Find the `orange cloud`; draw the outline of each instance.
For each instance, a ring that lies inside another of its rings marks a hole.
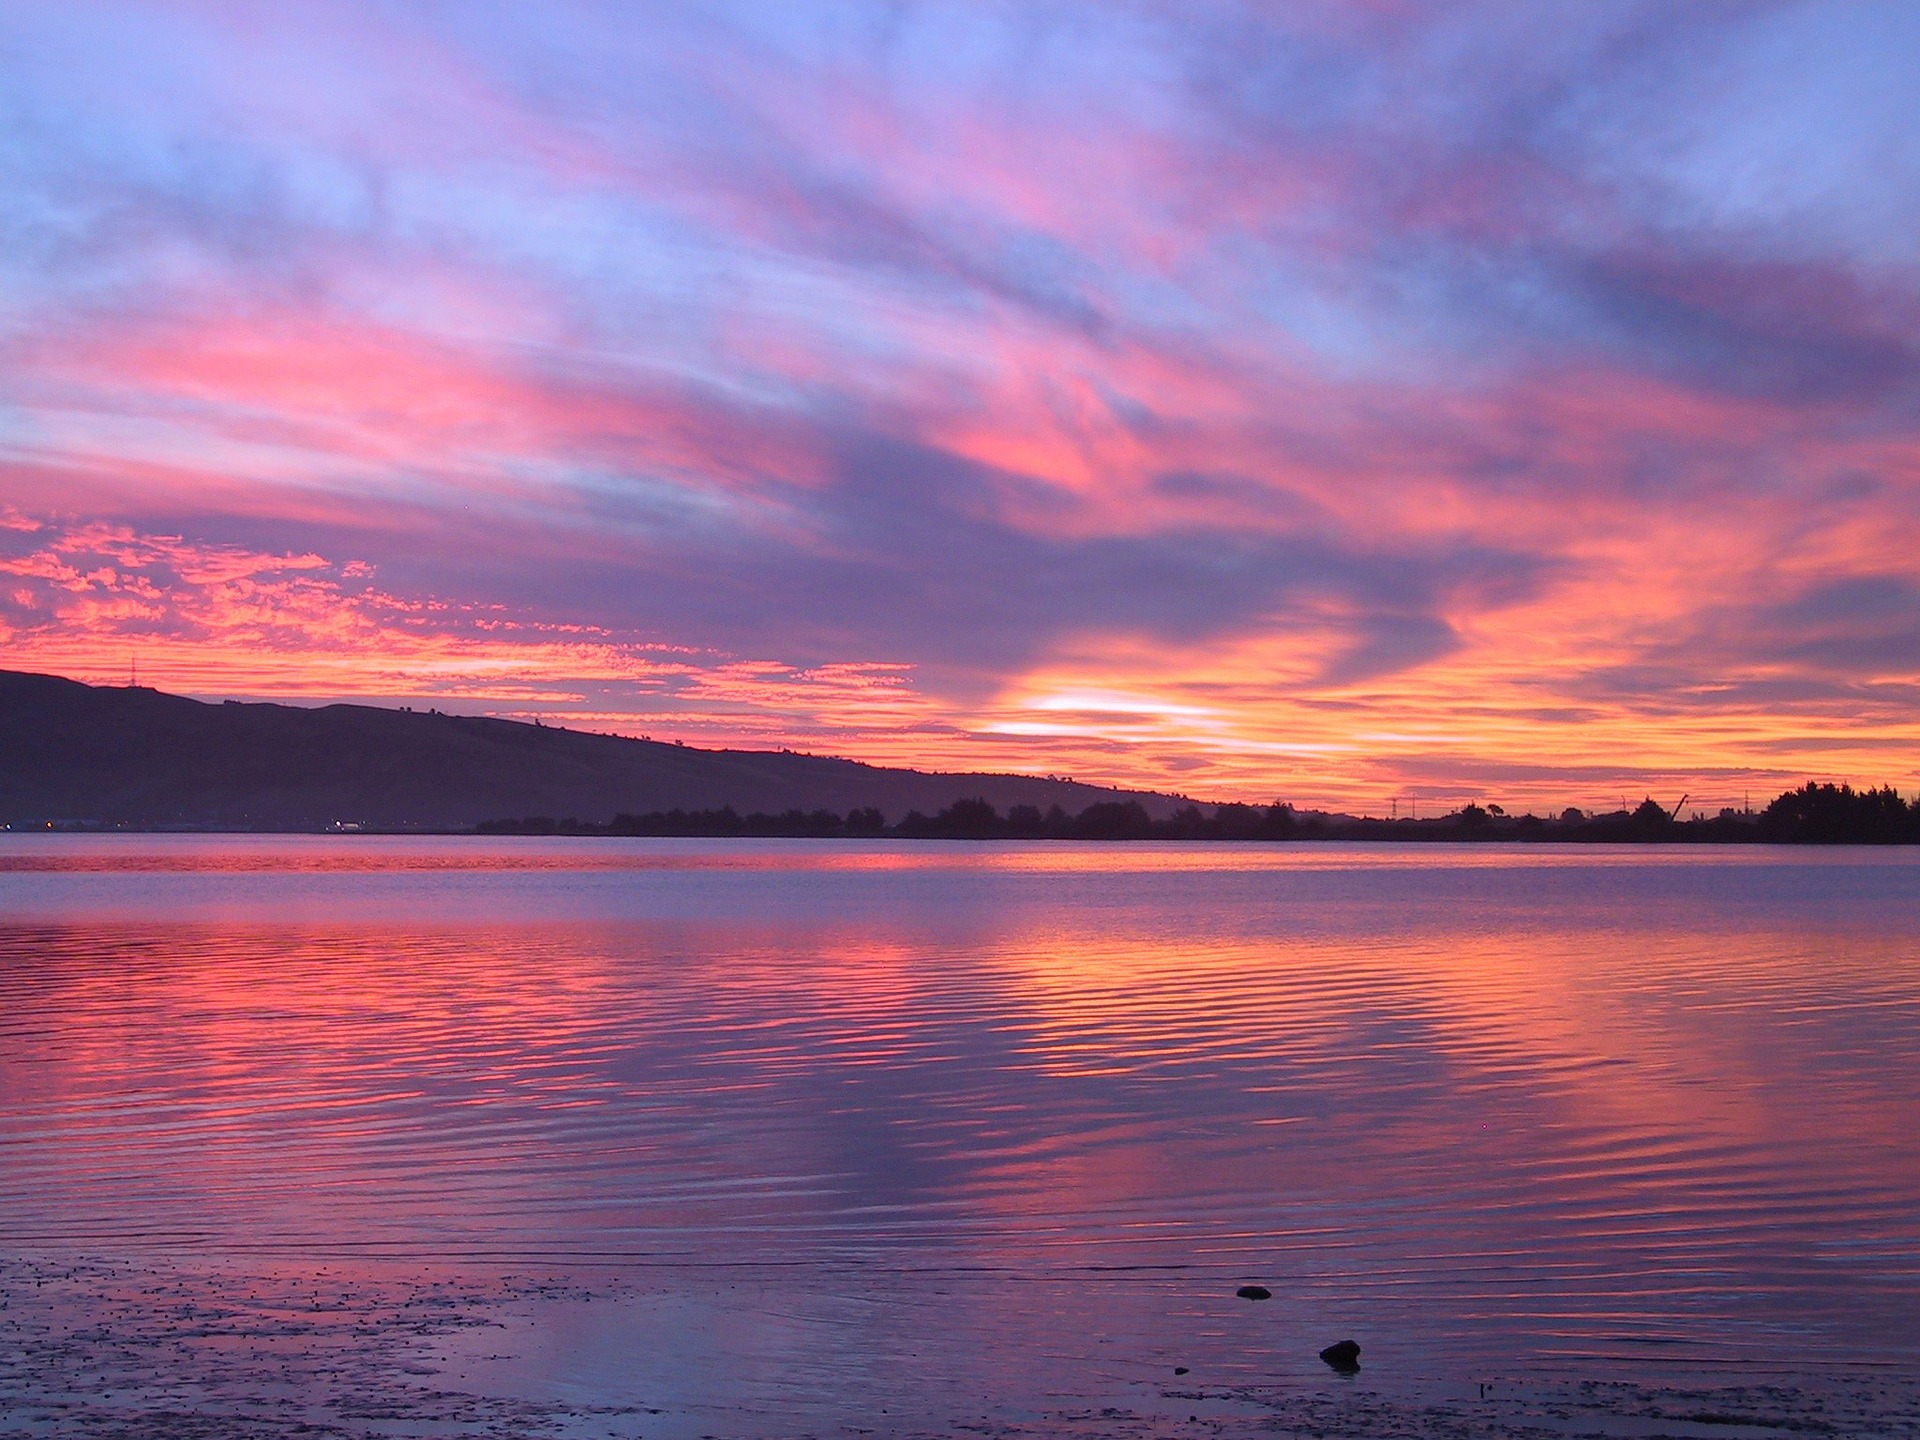
[[[15,516],[6,528],[32,537],[32,548],[0,557],[0,643],[11,667],[44,670],[98,683],[119,683],[137,666],[142,683],[202,696],[237,695],[298,700],[438,698],[469,711],[720,743],[848,740],[930,723],[932,713],[904,664],[839,662],[809,668],[660,644],[585,626],[516,621],[494,606],[403,598],[381,590],[364,563],[335,564],[313,554],[274,554],[137,533],[125,526],[91,523],[65,528]]]

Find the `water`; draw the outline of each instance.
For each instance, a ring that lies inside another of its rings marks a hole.
[[[966,1418],[1011,1427],[1098,1402],[1150,1426],[1203,1410],[1230,1419],[1255,1386],[1338,1384],[1314,1356],[1332,1338],[1359,1338],[1367,1384],[1473,1394],[1481,1381],[1865,1368],[1894,1377],[1920,1373],[1920,860],[1905,850],[991,845],[331,838],[8,837],[0,851],[0,1259],[43,1267],[89,1259],[191,1286],[354,1284],[369,1307],[446,1276],[494,1277],[489,1325],[432,1337],[430,1370],[472,1392],[632,1406],[633,1433],[769,1433],[911,1413],[935,1431]],[[126,1293],[114,1302],[164,1336],[166,1315]],[[70,1280],[78,1309],[105,1305],[95,1281]],[[1244,1281],[1275,1292],[1264,1305],[1233,1297]]]

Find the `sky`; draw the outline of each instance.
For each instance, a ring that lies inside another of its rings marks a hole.
[[[1403,814],[1481,800],[1514,809],[1758,802],[1809,777],[1920,789],[1920,11],[1908,3],[967,3],[66,3],[0,9],[0,665],[213,697],[413,704],[708,745],[788,748],[926,768],[1014,770],[1237,799]]]

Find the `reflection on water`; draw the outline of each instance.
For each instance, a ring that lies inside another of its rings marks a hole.
[[[781,1285],[778,1329],[867,1364],[937,1283],[950,1348],[1046,1347],[1066,1317],[1148,1355],[1262,1366],[1276,1327],[1317,1343],[1354,1332],[1377,1354],[1435,1367],[1615,1354],[1672,1342],[1708,1358],[1775,1353],[1920,1360],[1920,1148],[1910,1108],[1920,1089],[1920,867],[1905,853],[1297,847],[914,846],[632,841],[59,839],[14,840],[0,858],[0,1228],[12,1253],[70,1251],[597,1266],[653,1279],[628,1327],[723,1328],[725,1284]],[[1230,1291],[1245,1278],[1275,1290],[1260,1336]]]

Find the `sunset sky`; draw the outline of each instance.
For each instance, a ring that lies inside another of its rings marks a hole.
[[[96,4],[70,0],[0,10],[0,666],[157,687],[199,696],[430,705],[713,745],[784,746],[928,768],[1002,769],[1339,808],[1612,806],[1648,794],[1714,809],[1812,778],[1920,785],[1920,5],[1248,3]]]

